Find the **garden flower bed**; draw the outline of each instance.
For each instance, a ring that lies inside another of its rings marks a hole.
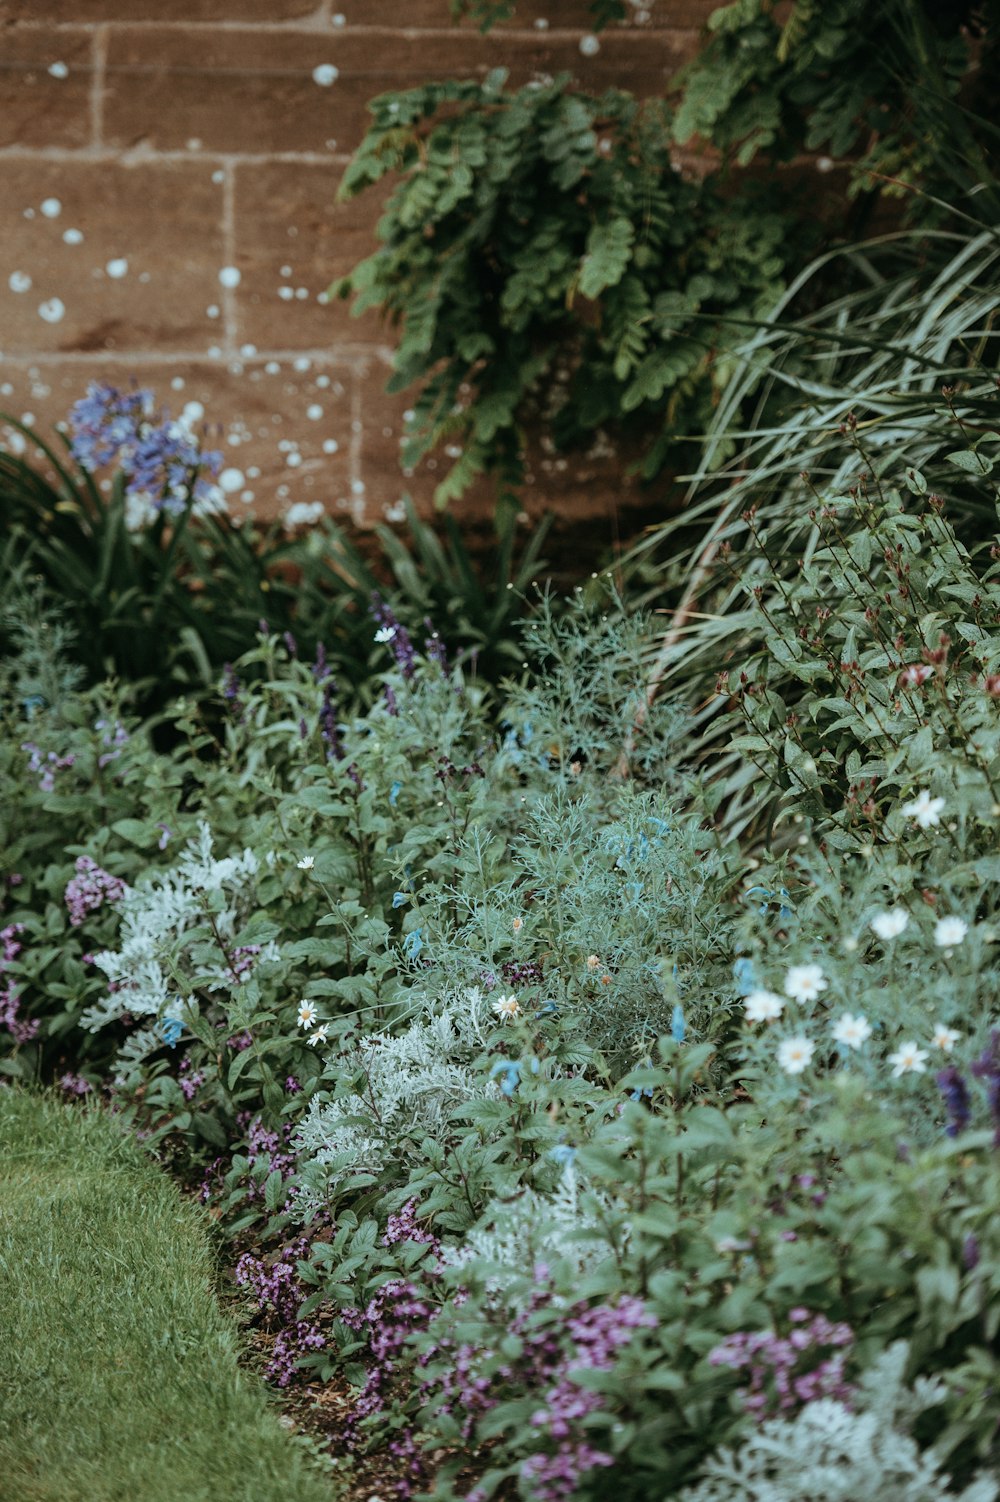
[[[1000,968],[997,957],[1000,682],[996,204],[990,122],[965,111],[995,80],[997,51],[985,9],[844,4],[726,7],[671,108],[613,89],[589,99],[571,78],[430,83],[380,98],[342,187],[347,195],[394,178],[376,249],[336,289],[397,324],[396,389],[415,388],[402,458],[409,471],[440,450],[439,503],[492,476],[499,498],[495,556],[478,572],[457,524],[418,521],[363,550],[302,499],[265,531],[228,513],[237,478],[205,440],[199,403],[171,414],[150,390],[91,384],[52,445],[12,418],[0,464],[0,1122],[8,1140],[4,1214],[14,1401],[0,1460],[25,1496],[132,1497],[155,1455],[175,1491],[267,1502],[275,1489],[349,1502],[870,1502],[1000,1499]],[[542,530],[514,557],[533,444],[550,476],[567,453],[638,455],[647,481],[691,463],[690,490],[615,566],[560,597],[540,582]],[[910,194],[910,225],[844,246],[801,204],[793,175],[734,181],[730,167],[825,149],[847,158],[860,216],[875,184]],[[234,1370],[232,1333],[212,1303],[205,1237],[211,1227],[259,1389]],[[674,148],[697,135],[719,151],[718,171],[682,172]],[[600,1],[582,55],[625,7]],[[509,5],[458,4],[488,30]]]
[[[730,839],[726,785],[690,735],[693,706],[677,691],[645,695],[653,626],[601,581],[562,604],[538,594],[522,626],[518,674],[491,685],[454,640],[375,595],[362,617],[374,668],[356,692],[337,685],[326,649],[260,622],[245,652],[148,721],[134,714],[126,681],[83,684],[56,600],[24,578],[2,672],[5,879],[0,970],[7,1079],[56,1082],[68,1098],[106,1103],[210,1209],[222,1228],[265,1374],[331,1458],[330,1495],[541,1502],[619,1494],[630,1502],[778,1497],[996,1498],[1000,1096],[995,837],[1000,779],[1000,585],[993,555],[969,553],[923,473],[887,460],[872,483],[819,499],[816,546],[793,578],[758,572],[746,595],[745,650],[711,699],[728,747],[756,766],[759,835]],[[929,456],[927,470],[991,497],[992,437]],[[217,518],[196,515],[191,463],[179,510],[194,539]],[[118,515],[127,508],[135,455],[119,444]],[[154,545],[171,550],[175,516]]]

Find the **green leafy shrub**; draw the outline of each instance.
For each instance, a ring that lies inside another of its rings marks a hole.
[[[528,434],[548,448],[583,451],[616,444],[646,479],[689,463],[734,370],[732,355],[747,327],[765,316],[811,252],[839,239],[848,205],[843,191],[825,232],[818,190],[803,191],[799,175],[771,171],[766,184],[738,171],[759,156],[772,168],[809,152],[832,152],[860,199],[848,234],[856,238],[881,191],[907,191],[911,212],[923,222],[964,210],[974,192],[988,220],[996,204],[988,114],[997,56],[993,14],[900,0],[873,8],[855,0],[822,6],[801,0],[785,15],[769,0],[740,0],[713,13],[704,50],[675,82],[676,101],[639,101],[619,89],[592,98],[565,75],[511,90],[501,69],[480,83],[444,81],[376,98],[369,131],[346,174],[341,193],[349,197],[390,177],[397,179],[379,226],[380,247],[331,290],[355,298],[355,312],[377,306],[401,332],[390,390],[418,387],[403,464],[413,465],[433,448],[461,449],[436,495],[444,506],[485,471],[508,496],[523,480]],[[714,150],[710,169],[698,178],[676,167],[676,145],[694,140]],[[460,6],[485,28],[512,11],[511,4]],[[827,288],[842,274],[855,269],[844,261],[827,268]],[[972,76],[978,81],[962,101],[958,89]],[[621,8],[608,6],[600,21],[615,19]]]
[[[355,312],[377,305],[403,329],[390,390],[421,386],[403,462],[408,468],[445,440],[463,449],[435,495],[442,506],[462,493],[479,472],[493,473],[508,492],[523,478],[524,420],[533,418],[560,448],[584,448],[612,421],[628,432],[648,433],[651,419],[662,429],[644,463],[647,476],[657,473],[673,440],[700,428],[725,376],[712,357],[728,314],[759,314],[781,285],[783,220],[765,208],[736,217],[720,194],[688,181],[672,166],[664,110],[615,91],[593,100],[570,90],[567,78],[507,92],[502,70],[484,82],[432,84],[373,102],[374,124],[345,176],[342,192],[351,195],[391,174],[402,174],[380,228],[384,245],[339,284],[340,295],[356,294]]]
[[[807,320],[787,324],[783,313],[742,348],[743,368],[722,400],[704,463],[692,480],[685,514],[653,530],[635,554],[633,579],[646,570],[645,599],[671,603],[663,635],[650,655],[649,700],[662,692],[702,706],[688,748],[711,769],[732,830],[759,826],[772,801],[775,761],[765,778],[733,736],[738,733],[717,686],[739,692],[742,671],[755,678],[760,664],[764,699],[787,692],[791,748],[802,734],[819,754],[809,706],[799,715],[803,686],[785,678],[786,664],[801,660],[818,687],[812,705],[843,695],[819,691],[828,678],[817,642],[830,626],[828,662],[853,661],[857,644],[880,636],[888,648],[883,686],[872,692],[890,700],[890,660],[901,668],[940,646],[914,628],[918,608],[890,578],[877,539],[908,537],[905,557],[922,548],[916,568],[926,578],[941,624],[970,655],[976,629],[965,615],[982,579],[992,573],[981,542],[995,527],[996,490],[990,474],[998,399],[992,374],[998,356],[988,317],[996,296],[996,249],[991,231],[972,227],[963,235],[907,234],[845,253],[872,274],[871,288],[824,304]],[[880,757],[891,751],[871,717],[882,712],[872,704],[866,729],[852,711],[833,739],[843,757],[870,741]],[[740,405],[763,379],[752,421],[741,423]],[[735,446],[736,452],[718,478],[710,474],[716,460]],[[904,717],[918,703],[909,689],[902,699]],[[935,679],[918,698],[932,703]],[[810,586],[824,591],[807,605]]]

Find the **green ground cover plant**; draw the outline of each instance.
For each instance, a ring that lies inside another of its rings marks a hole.
[[[299,1446],[282,1428],[258,1387],[240,1368],[236,1324],[221,1313],[212,1290],[217,1270],[205,1222],[119,1125],[99,1111],[71,1112],[64,1103],[10,1089],[0,1092],[0,1128],[4,1165],[0,1199],[0,1259],[4,1268],[2,1385],[4,1420],[0,1446],[4,1496],[24,1502],[124,1502],[128,1499],[272,1502],[290,1493],[312,1502],[330,1498],[330,1488]]]

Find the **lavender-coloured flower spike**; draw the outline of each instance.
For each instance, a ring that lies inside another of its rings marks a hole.
[[[311,669],[313,678],[317,683],[321,683],[330,676],[331,672],[328,662],[324,644],[321,640],[317,644],[315,661]]]
[[[449,665],[446,648],[434,626],[430,618],[425,618],[424,623],[428,635],[424,643],[425,655],[429,661],[437,662],[441,667],[443,672],[447,674]]]
[[[226,662],[223,667],[223,682],[222,689],[223,695],[236,721],[242,724],[245,714],[245,707],[241,698],[242,686],[233,666]]]
[[[969,1092],[964,1078],[956,1066],[950,1065],[938,1073],[935,1078],[942,1095],[949,1118],[947,1133],[950,1137],[955,1137],[968,1126],[971,1116]]]
[[[321,737],[327,748],[326,752],[328,760],[343,760],[345,755],[341,741],[337,720],[334,696],[337,687],[331,677],[324,686],[322,703],[319,713],[319,724]]]
[[[371,613],[380,631],[391,633],[387,638],[397,664],[405,680],[409,681],[414,676],[416,669],[416,655],[409,635],[379,594],[375,592],[372,597]]]

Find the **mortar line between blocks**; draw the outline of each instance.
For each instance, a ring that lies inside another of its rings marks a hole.
[[[235,201],[235,161],[231,158],[226,158],[222,168],[224,175],[222,187],[223,202],[222,213],[223,264],[227,268],[236,266]],[[228,354],[232,355],[237,352],[238,315],[236,297],[236,288],[227,285],[222,288],[224,315],[224,331]]]
[[[362,366],[357,362],[352,371],[353,381],[351,393],[351,433],[349,459],[350,515],[356,524],[365,511],[365,495],[362,471],[363,445]]]
[[[289,363],[302,358],[323,366],[342,365],[360,377],[364,374],[363,362],[375,359],[385,366],[387,379],[394,353],[391,346],[351,343],[337,346],[287,349],[258,349],[253,356],[227,355],[211,356],[205,350],[189,351],[124,350],[0,352],[0,370],[35,366],[82,365],[94,363],[206,366],[218,370],[227,358],[241,358],[245,365],[257,366],[271,361]]]
[[[92,38],[92,61],[93,73],[89,95],[89,100],[92,150],[100,150],[103,134],[109,28],[105,23],[94,27]]]

